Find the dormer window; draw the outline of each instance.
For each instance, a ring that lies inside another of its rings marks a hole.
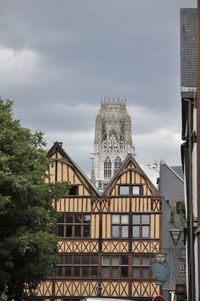
[[[119,189],[119,194],[122,195],[129,195],[130,193],[130,187],[128,186],[120,186]]]
[[[132,192],[131,190],[132,194],[133,195],[139,195],[140,193],[140,186],[132,186],[131,188]]]
[[[119,188],[119,195],[138,195],[142,194],[142,186],[140,185],[120,185]]]

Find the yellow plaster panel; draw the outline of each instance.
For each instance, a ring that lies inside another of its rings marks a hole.
[[[62,182],[62,163],[61,162],[57,162],[57,180],[58,182]]]
[[[160,250],[160,242],[158,241],[147,241],[143,240],[145,241],[133,241],[132,244],[132,252],[135,253],[158,253]]]
[[[102,237],[105,238],[111,238],[111,215],[105,214],[103,214],[102,217]]]
[[[153,282],[133,282],[132,285],[132,296],[135,297],[154,297],[160,294],[160,286]]]
[[[62,158],[64,157],[58,152],[57,153],[57,158],[61,159]]]
[[[128,282],[122,281],[103,281],[101,285],[102,287],[102,296],[105,297],[128,297],[129,294],[128,287],[129,289]]]
[[[148,187],[147,189],[147,193],[145,194],[149,195],[152,195],[151,191]]]
[[[132,163],[131,161],[127,166],[127,169],[135,168],[135,167]]]
[[[69,167],[69,182],[72,184],[74,184],[74,173],[73,169],[69,166],[68,169]]]
[[[147,195],[148,194],[147,191],[147,186],[145,185],[143,185],[143,195]]]
[[[79,253],[81,252],[86,253],[93,252],[95,253],[99,251],[98,241],[59,241],[58,244],[58,248],[59,252],[72,252]]]
[[[56,281],[55,284],[55,292],[56,296],[64,296],[68,297],[81,296],[96,296],[97,292],[96,291],[97,282],[95,281]]]
[[[58,207],[60,212],[64,212],[65,210],[65,199],[59,199],[57,202],[57,207]]]
[[[130,172],[128,172],[126,173],[127,177],[127,181],[126,179],[127,184],[131,184],[130,176]]]
[[[135,173],[135,184],[139,184],[141,183],[140,179],[141,181],[141,176],[139,174]]]
[[[80,196],[84,195],[84,192],[83,185],[79,185],[78,188],[78,193]]]
[[[132,285],[132,296],[135,297],[154,297],[160,295],[160,286],[155,283],[156,282],[149,282],[145,281],[147,282],[133,282]]]
[[[63,164],[63,181],[67,181],[68,183],[69,180],[67,174],[67,165],[65,164]]]
[[[125,173],[123,174],[122,174],[120,178],[121,178],[121,182],[120,180],[121,184],[126,184],[126,173]]]
[[[52,294],[52,283],[49,281],[44,282],[40,283],[35,291],[35,294],[38,296],[51,296]]]
[[[130,203],[128,198],[123,198],[121,199],[122,205],[122,211],[125,212],[129,212],[130,208]]]
[[[114,252],[119,253],[127,253],[128,251],[128,242],[126,241],[103,241],[102,247],[102,251],[106,253],[109,252],[116,253]]]
[[[156,227],[155,222],[155,215],[153,214],[151,215],[150,216],[150,238],[155,238],[155,225]]]
[[[129,294],[128,287],[129,289],[128,282],[122,281],[113,281],[107,282],[109,281],[103,281],[101,285],[102,287],[102,292],[101,292],[103,297],[109,296],[112,297],[127,297]]]
[[[49,166],[50,181],[52,183],[56,182],[55,181],[55,163],[53,162],[51,162]]]
[[[75,184],[81,184],[81,182],[77,176],[75,174]]]
[[[83,191],[83,195],[85,196],[89,196],[90,194],[86,188],[84,186]]]
[[[99,215],[91,215],[91,238],[99,238]]]
[[[160,216],[157,214],[156,213],[155,219],[156,223],[155,221],[155,238],[159,238],[160,230]]]

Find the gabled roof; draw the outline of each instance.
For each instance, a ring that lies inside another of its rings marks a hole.
[[[127,169],[127,165],[132,162],[132,163],[135,167],[136,168],[131,168],[135,171],[146,179],[149,185],[150,190],[152,191],[152,195],[158,197],[162,198],[161,194],[160,193],[156,188],[152,182],[144,172],[134,158],[132,154],[128,154],[126,158],[119,169],[112,178],[107,185],[105,190],[102,194],[102,196],[106,196],[110,194],[110,191],[113,186],[117,181],[120,175],[124,173],[126,170],[131,169],[129,168]]]
[[[63,163],[67,163],[70,165],[80,173],[80,174],[84,179],[93,192],[96,196],[100,196],[98,189],[96,187],[90,180],[87,176],[80,168],[71,158],[64,150],[62,147],[62,143],[60,142],[55,142],[51,148],[48,152],[48,157],[54,156],[52,155],[58,151],[62,156],[63,156],[64,160],[63,159],[59,159],[59,160],[65,162]]]
[[[182,166],[169,166],[166,162],[162,161],[160,163],[161,165],[165,165],[178,179],[182,182],[184,182],[184,176],[182,168]]]
[[[171,166],[171,168],[178,177],[183,181],[184,181],[184,176],[182,166]]]

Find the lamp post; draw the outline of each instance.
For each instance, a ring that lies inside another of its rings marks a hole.
[[[169,231],[172,238],[172,240],[175,247],[178,243],[182,232],[182,230],[178,228],[173,228],[175,229],[170,229]]]

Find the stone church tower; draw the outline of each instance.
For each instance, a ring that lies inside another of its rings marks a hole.
[[[106,98],[101,104],[100,111],[96,118],[95,136],[94,143],[93,164],[91,178],[92,182],[96,185],[99,190],[104,190],[107,184],[112,177],[119,168],[126,157],[128,153],[134,154],[134,148],[132,142],[131,119],[127,112],[126,105],[126,100],[117,100],[109,101],[109,97],[106,101]]]

